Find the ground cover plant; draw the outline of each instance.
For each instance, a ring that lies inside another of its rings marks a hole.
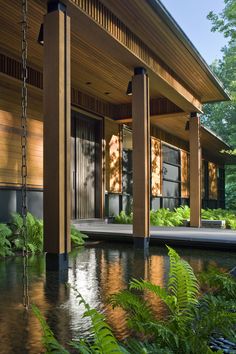
[[[78,304],[83,304],[85,308],[84,317],[88,317],[91,323],[91,331],[93,339],[87,340],[81,337],[72,340],[68,345],[68,350],[62,347],[37,307],[33,306],[33,311],[39,320],[43,331],[43,342],[47,353],[79,353],[92,354],[127,353],[133,354],[150,353],[154,354],[164,353],[197,354],[224,353],[236,353],[232,350],[224,351],[214,343],[218,343],[218,338],[224,337],[225,342],[233,344],[236,340],[235,328],[236,322],[235,304],[236,294],[236,280],[230,275],[214,269],[197,277],[189,264],[178,255],[176,251],[168,247],[168,253],[170,261],[170,267],[167,288],[158,286],[148,281],[133,279],[130,283],[129,288],[112,295],[108,302],[114,307],[122,307],[126,313],[127,323],[133,335],[124,341],[118,341],[107,323],[105,316],[89,306],[81,294],[77,293]],[[158,319],[145,297],[145,292],[150,292],[156,297],[162,300],[168,309],[166,319]]]
[[[12,213],[11,218],[8,224],[0,224],[0,257],[12,256],[23,250],[24,243],[23,230],[23,219],[21,215],[17,213]],[[27,213],[26,223],[27,231],[27,246],[29,254],[38,254],[43,252],[43,221],[35,217],[31,213]],[[71,240],[74,247],[82,246],[85,242],[87,235],[83,234],[73,225],[71,227]]]
[[[190,220],[190,208],[187,206],[181,206],[172,210],[168,208],[161,208],[157,210],[150,210],[150,221],[151,225],[156,226],[167,226],[172,227],[185,225],[185,221]],[[225,220],[227,228],[232,229],[236,229],[236,213],[235,211],[220,209],[202,209],[201,214],[201,218],[205,220]],[[121,211],[120,214],[115,217],[114,222],[118,224],[132,224],[133,220],[133,216],[131,212],[131,214],[127,214],[123,211]]]

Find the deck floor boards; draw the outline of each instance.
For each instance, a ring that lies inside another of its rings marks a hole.
[[[205,228],[175,227],[151,227],[150,245],[162,245],[164,244],[180,246],[191,247],[218,249],[236,251],[236,231],[232,230],[228,230]],[[132,242],[132,225],[96,223],[89,224],[83,223],[75,223],[76,227],[82,232],[88,235],[91,240],[104,240],[126,242]]]

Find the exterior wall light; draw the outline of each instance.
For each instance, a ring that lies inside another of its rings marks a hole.
[[[129,81],[126,93],[126,95],[131,96],[132,94],[132,81]]]
[[[190,127],[189,129],[189,121],[190,120],[186,121],[185,127],[185,131],[189,131]]]
[[[40,29],[37,41],[40,45],[43,45],[44,43],[44,26],[42,23],[40,26]]]

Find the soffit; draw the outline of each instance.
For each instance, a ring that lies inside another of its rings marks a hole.
[[[185,141],[189,142],[189,131],[185,129],[186,123],[188,120],[188,116],[184,113],[178,113],[176,114],[163,116],[151,116],[151,123],[161,129]],[[213,134],[207,130],[202,126],[200,133],[201,146],[204,152],[204,154],[213,159],[224,162],[228,156],[221,153],[222,150],[228,150],[229,146]]]
[[[142,40],[170,69],[174,71],[178,78],[184,82],[187,87],[190,87],[201,100],[202,103],[212,101],[223,100],[227,99],[227,95],[223,93],[222,89],[216,84],[215,80],[204,66],[199,64],[196,53],[191,49],[191,45],[187,45],[182,42],[177,35],[177,32],[170,28],[150,5],[148,0],[128,0],[124,1],[110,0],[100,0],[104,5],[126,24],[135,34],[139,36]],[[198,55],[198,59],[204,60]]]
[[[131,97],[126,96],[126,91],[128,83],[132,75],[132,67],[128,67],[122,64],[107,52],[100,50],[98,46],[93,46],[87,42],[85,38],[81,36],[77,30],[73,30],[74,23],[72,22],[71,54],[72,60],[72,86],[84,92],[115,104],[131,102]],[[18,1],[5,2],[4,0],[0,0],[0,8],[4,8],[4,12],[0,12],[0,51],[19,61],[21,57],[21,33],[20,29],[21,13],[21,7]],[[41,0],[29,1],[28,9],[29,19],[28,42],[28,62],[30,66],[42,72],[43,70],[43,46],[38,45],[37,41],[40,25],[46,12],[46,1]],[[152,97],[162,97],[156,86],[152,85],[150,91]]]

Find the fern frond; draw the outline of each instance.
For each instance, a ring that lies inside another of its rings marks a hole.
[[[157,344],[159,343],[150,343],[146,341],[142,342],[135,339],[131,339],[126,342],[125,343],[125,348],[124,354],[170,354],[174,354],[174,352],[168,348],[166,347],[162,348]]]
[[[80,304],[83,304],[86,310],[83,316],[91,319],[92,324],[92,328],[94,339],[92,344],[88,344],[87,342],[80,342],[80,345],[82,345],[86,348],[90,348],[92,353],[97,353],[106,354],[108,353],[121,354],[123,353],[121,348],[113,334],[109,325],[106,323],[104,315],[100,314],[96,309],[91,309],[88,303],[84,299],[80,293],[75,289],[74,290],[77,294],[76,296]]]
[[[191,266],[185,261],[180,258],[176,251],[171,248],[167,246],[168,250],[168,254],[170,259],[170,267],[168,285],[168,293],[176,298],[176,302],[177,312],[182,313],[188,309],[188,307],[198,302],[197,298],[199,293],[199,286],[198,281],[195,275]]]
[[[35,305],[31,305],[33,313],[36,316],[40,323],[43,331],[43,343],[46,350],[46,354],[56,353],[65,354],[70,354],[55,338],[53,333],[47,324],[46,320],[45,320],[40,311]]]
[[[171,312],[174,312],[176,307],[176,303],[174,297],[169,295],[165,289],[148,281],[133,279],[132,280],[130,283],[130,289],[134,289],[144,291],[149,291],[156,295],[158,297],[167,305]]]

